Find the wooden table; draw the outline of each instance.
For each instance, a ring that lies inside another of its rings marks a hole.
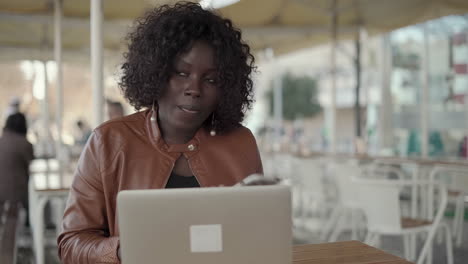
[[[346,241],[340,242],[319,244],[297,245],[293,247],[293,264],[368,264],[372,263],[385,264],[411,264],[411,263],[399,257],[390,254],[370,246],[358,241]]]

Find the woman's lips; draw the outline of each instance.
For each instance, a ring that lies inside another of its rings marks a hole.
[[[193,114],[197,114],[201,111],[200,110],[192,106],[180,105],[182,106],[178,106],[178,108],[187,113]]]

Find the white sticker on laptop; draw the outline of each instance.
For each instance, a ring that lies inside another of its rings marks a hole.
[[[222,239],[222,227],[219,223],[214,225],[194,225],[190,226],[190,239],[191,251],[192,253],[213,252],[220,252],[223,250]]]

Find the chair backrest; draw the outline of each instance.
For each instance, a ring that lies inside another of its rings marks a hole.
[[[388,163],[384,163],[380,161],[378,161],[364,167],[363,172],[363,176],[366,176],[367,178],[380,179],[397,179],[402,180],[406,178],[404,173],[401,168],[398,164]]]
[[[261,152],[261,156],[263,168],[264,175],[271,177],[273,177],[275,172],[275,169],[273,156],[271,153]]]
[[[340,203],[345,206],[354,208],[359,207],[358,198],[357,186],[352,180],[352,178],[361,177],[361,170],[359,166],[355,164],[349,163],[334,163],[332,166],[332,174],[334,177],[337,186],[339,198]]]
[[[464,167],[456,166],[444,166],[438,165],[440,166],[436,166],[431,170],[429,180],[432,181],[437,181],[442,183],[446,186],[448,190],[454,191],[458,191],[468,193],[468,168]]]
[[[274,153],[274,154],[270,156],[269,167],[270,172],[273,177],[277,177],[281,179],[290,179],[291,177],[295,172],[295,165],[294,165],[296,158],[290,154],[288,153]]]
[[[429,181],[397,180],[380,180],[358,179],[353,179],[359,186],[359,200],[368,220],[368,227],[370,231],[390,234],[395,233],[400,233],[402,229],[401,224],[401,215],[399,193],[405,187],[410,187],[415,186],[420,188],[424,188],[428,190],[428,204],[433,208],[437,203],[437,210],[431,210],[431,215],[429,218],[436,226],[441,220],[447,204],[447,190],[443,184],[436,184]],[[434,199],[430,197],[436,197],[439,199]]]
[[[363,209],[367,219],[368,228],[370,232],[391,233],[397,233],[401,232],[401,217],[399,199],[399,186],[395,185],[388,185],[368,183],[364,181],[360,181],[358,185],[358,197],[361,208]]]
[[[451,166],[435,166],[431,171],[429,175],[429,182],[431,183],[428,194],[428,201],[430,201],[427,208],[428,219],[433,219],[434,206],[433,202],[434,198],[434,194],[432,190],[432,186],[436,183],[442,184],[447,187],[448,190],[453,191],[459,191],[463,193],[468,193],[468,181],[466,178],[468,173],[468,169],[463,167]]]
[[[324,169],[322,165],[318,160],[313,159],[309,159],[297,158],[294,162],[295,170],[294,168],[295,173],[292,177],[293,182],[300,185],[304,189],[312,192],[314,191],[323,192],[324,189],[323,182]]]

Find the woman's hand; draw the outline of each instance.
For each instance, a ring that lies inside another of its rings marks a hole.
[[[245,178],[234,186],[249,186],[268,185],[273,185],[280,184],[281,182],[282,181],[278,178],[272,177],[268,177],[258,174],[253,174]]]

